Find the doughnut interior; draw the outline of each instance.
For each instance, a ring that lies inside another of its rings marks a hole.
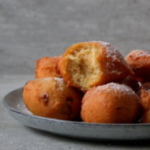
[[[69,72],[73,73],[73,74],[72,75],[72,80],[79,86],[87,87],[88,86],[92,83],[94,83],[101,77],[99,76],[101,73],[101,67],[99,63],[97,62],[99,61],[97,57],[99,54],[99,50],[95,47],[93,45],[93,48],[86,46],[88,47],[81,47],[81,49],[79,50],[74,51],[70,54],[68,55],[68,59],[71,61],[68,64],[68,66]]]

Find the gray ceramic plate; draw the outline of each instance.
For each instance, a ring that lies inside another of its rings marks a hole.
[[[19,88],[7,94],[4,99],[3,102],[4,105],[11,115],[17,120],[23,124],[34,128],[42,130],[61,135],[83,139],[96,140],[139,140],[150,139],[150,124],[101,124],[89,123],[70,121],[66,121],[55,119],[46,118],[33,115],[28,111],[23,102],[22,95],[22,88]]]

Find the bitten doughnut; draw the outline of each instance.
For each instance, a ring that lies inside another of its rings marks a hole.
[[[84,91],[88,90],[92,87],[108,83],[109,82],[115,81],[119,81],[123,79],[131,73],[131,69],[129,65],[126,62],[121,54],[112,46],[109,43],[97,41],[93,41],[91,42],[83,42],[75,44],[68,48],[62,57],[59,64],[60,68],[60,71],[64,79],[67,83],[67,84],[71,86],[76,87]]]
[[[64,82],[62,78],[57,78],[49,77],[51,78],[46,78],[30,80],[24,87],[23,92],[23,96],[24,102],[28,109],[35,115],[40,116],[53,118],[65,120],[72,120],[79,116],[81,107],[81,101],[82,97],[81,93],[78,92],[80,91],[76,91],[76,89],[68,87]]]
[[[41,58],[36,61],[36,65],[35,76],[37,78],[52,77],[61,77],[60,73],[58,69],[58,63],[61,57],[43,57]]]
[[[146,52],[148,51],[140,50],[134,50],[132,51],[127,55],[125,59],[126,59],[127,62],[131,67],[135,73],[135,77],[138,78],[136,79],[142,82],[146,82],[150,81],[150,53]]]
[[[131,88],[127,86],[122,84],[113,83],[109,83],[104,85],[103,85],[91,88],[91,89],[86,92],[82,100],[81,117],[84,122],[99,123],[131,123],[136,122],[139,116],[140,108],[140,100],[139,98]]]

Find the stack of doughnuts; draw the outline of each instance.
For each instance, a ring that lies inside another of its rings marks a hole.
[[[66,120],[77,120],[79,119],[85,122],[96,123],[136,123],[140,121],[144,123],[150,122],[150,98],[143,96],[145,92],[150,94],[144,86],[145,82],[150,82],[150,57],[148,52],[137,50],[135,50],[130,53],[124,58],[120,52],[113,46],[107,42],[97,41],[92,41],[88,42],[83,42],[77,43],[66,49],[66,51],[60,56],[39,58],[36,62],[35,79],[28,81],[23,90],[23,96],[24,102],[28,109],[35,115],[52,118]]]

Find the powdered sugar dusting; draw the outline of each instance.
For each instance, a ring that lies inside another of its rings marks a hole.
[[[124,93],[128,95],[132,95],[136,93],[129,87],[123,84],[119,84],[115,83],[111,82],[113,83],[104,84],[106,85],[99,86],[94,89],[96,89],[95,92],[105,91],[105,93],[107,93],[111,94],[113,92],[120,94],[118,93]]]
[[[64,90],[64,86],[65,84],[63,78],[54,77],[50,77],[49,79],[54,80],[56,83],[58,89],[62,91]]]
[[[55,78],[57,77],[54,78],[57,83],[59,90],[63,91],[64,89],[64,80],[61,78]]]
[[[112,61],[117,61],[115,60],[119,61],[123,61],[124,59],[120,52],[113,46],[112,45],[108,43],[109,44],[105,44],[105,45],[107,56],[105,57],[110,58],[111,58]]]
[[[65,85],[63,78],[53,77],[48,77],[44,78],[40,78],[37,80],[39,80],[43,81],[41,80],[46,81],[52,81],[57,82],[55,83],[59,86],[56,86],[60,89],[59,90],[63,91],[64,87],[64,83]]]
[[[106,48],[109,44],[110,46],[110,43],[102,41],[97,41],[99,42],[105,46]]]
[[[63,82],[64,84],[64,80],[62,78],[54,77],[54,79],[58,82],[62,84]]]
[[[48,81],[53,79],[59,82],[63,82],[63,78],[53,77],[47,77],[43,78],[37,78],[37,80],[43,80]]]
[[[107,60],[105,67],[107,72],[111,73],[112,74],[116,74],[120,75],[122,72],[122,70],[120,70],[115,66],[114,62],[117,62],[123,66],[129,69],[131,73],[132,71],[130,67],[125,60],[121,53],[113,46],[109,43],[107,42],[99,41],[106,49],[106,58],[110,59],[109,60],[108,62]]]
[[[106,50],[110,52],[114,52],[113,53],[115,52],[116,54],[117,49],[109,43],[108,42],[100,41],[98,42],[101,43],[105,48],[106,46]]]
[[[118,50],[113,46],[109,43],[108,42],[100,41],[92,41],[95,42],[102,44],[106,49],[107,56],[105,56],[114,60],[118,60],[118,56],[121,57],[119,56],[123,57],[122,56]]]

